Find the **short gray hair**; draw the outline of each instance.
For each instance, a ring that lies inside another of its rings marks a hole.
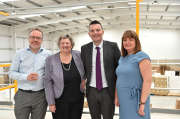
[[[31,33],[31,32],[36,31],[34,30],[41,32],[42,34],[42,38],[43,36],[43,30],[38,27],[34,27],[36,28],[31,28],[29,32],[29,36]]]
[[[68,34],[65,35],[61,35],[58,40],[57,42],[58,48],[60,44],[60,42],[63,38],[64,39],[68,38],[70,41],[72,46],[72,50],[73,48],[75,44],[75,43],[72,37]]]

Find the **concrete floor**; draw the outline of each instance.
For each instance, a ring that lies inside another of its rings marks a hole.
[[[180,115],[168,114],[153,113],[151,113],[151,119],[180,119]],[[0,119],[15,119],[14,112],[15,111],[4,110],[0,110]],[[83,114],[81,119],[91,119],[90,114]],[[50,112],[47,112],[46,115],[45,119],[52,119],[52,116]],[[114,119],[119,119],[119,116],[114,116]]]
[[[177,97],[178,98],[180,98],[180,97],[160,96],[151,96],[151,103],[153,108],[157,108],[174,109],[175,107]],[[160,118],[165,119],[180,119],[180,114],[173,114],[157,113],[151,113],[151,119],[162,119]],[[0,110],[0,119],[15,119],[14,112],[13,110]],[[83,114],[81,119],[91,119],[90,114]],[[52,119],[52,117],[51,112],[47,112],[46,115],[45,119]],[[89,110],[88,108],[84,108],[83,112],[88,112]],[[0,108],[8,108],[11,106],[0,106]],[[117,106],[115,112],[115,113],[119,113],[119,110]],[[119,119],[119,116],[114,116],[114,119]]]

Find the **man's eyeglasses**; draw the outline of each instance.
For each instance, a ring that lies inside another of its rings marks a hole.
[[[35,39],[39,40],[43,39],[43,38],[31,36],[28,37],[33,40]]]

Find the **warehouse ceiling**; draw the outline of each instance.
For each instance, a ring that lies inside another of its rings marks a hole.
[[[8,26],[15,26],[16,32],[26,31],[35,26],[41,27],[46,34],[51,33],[58,35],[66,33],[75,33],[84,32],[88,31],[88,26],[91,20],[99,20],[102,24],[105,29],[109,28],[113,28],[136,27],[136,4],[135,0],[119,0],[121,1],[113,0],[0,0],[0,11],[4,12],[9,14],[9,16],[0,15],[0,24]],[[139,9],[140,13],[139,14],[139,26],[145,28],[170,28],[180,30],[180,0],[143,0],[143,2],[140,2]]]

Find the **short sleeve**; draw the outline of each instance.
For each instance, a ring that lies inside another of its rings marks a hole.
[[[139,51],[138,53],[137,60],[139,64],[141,60],[142,62],[143,59],[147,59],[150,60],[151,63],[151,60],[149,56],[144,52],[143,51]]]

